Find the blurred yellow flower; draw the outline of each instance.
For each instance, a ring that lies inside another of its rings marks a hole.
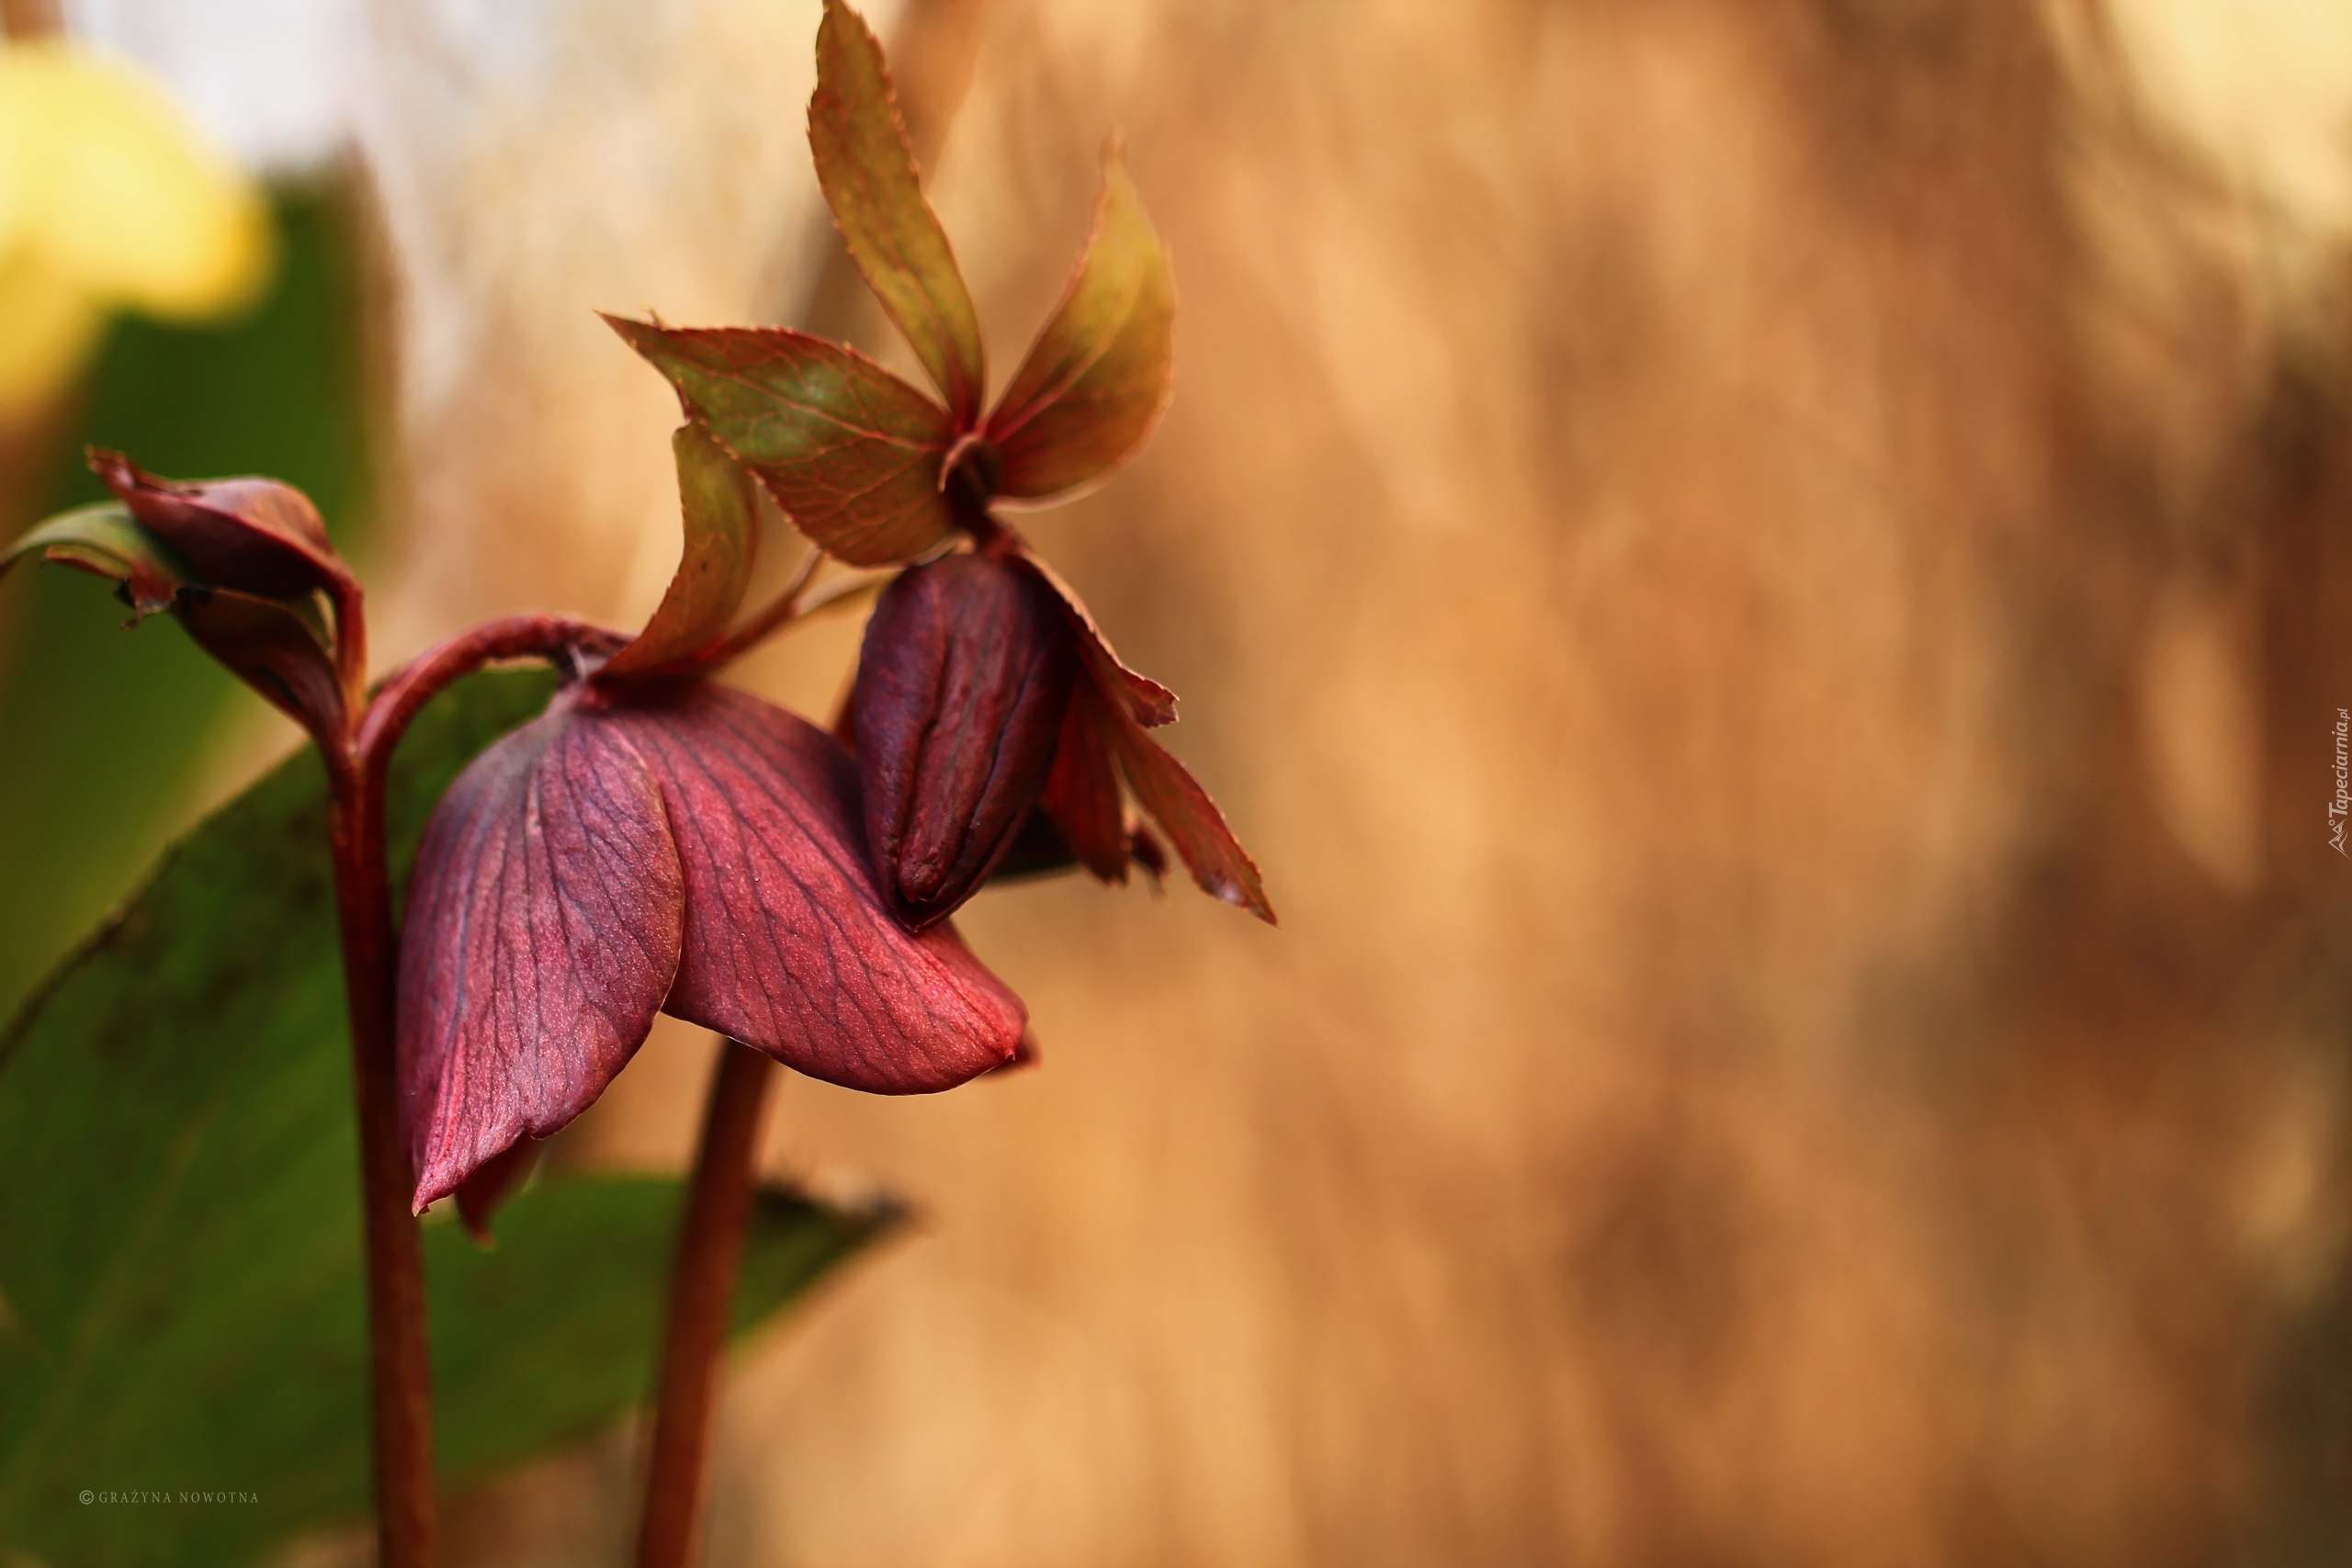
[[[222,154],[156,84],[122,64],[56,39],[0,45],[0,425],[37,409],[80,368],[109,312],[127,308],[173,321],[196,321],[233,311],[256,297],[269,274],[273,250],[266,204],[256,185]]]

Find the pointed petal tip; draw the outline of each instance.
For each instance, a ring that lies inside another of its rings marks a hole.
[[[1250,891],[1235,883],[1224,882],[1214,889],[1215,897],[1254,916],[1271,927],[1280,928],[1279,919],[1270,901],[1261,894],[1253,896]]]
[[[476,1168],[457,1188],[457,1206],[460,1219],[477,1245],[488,1250],[493,1244],[490,1221],[498,1208],[531,1179],[538,1166],[545,1145],[537,1139],[523,1136]]]
[[[1040,1064],[1040,1052],[1033,1031],[1024,1030],[1012,1055],[983,1076],[993,1077],[1000,1077],[1035,1067]]]

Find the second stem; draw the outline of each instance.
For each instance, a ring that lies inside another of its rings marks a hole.
[[[761,1111],[775,1069],[766,1055],[731,1040],[722,1040],[707,1103],[698,1161],[693,1175],[679,1237],[637,1559],[639,1568],[688,1568],[699,1552],[711,1413],[753,1196],[755,1155]]]

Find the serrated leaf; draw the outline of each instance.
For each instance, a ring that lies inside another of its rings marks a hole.
[[[956,437],[949,414],[922,392],[851,350],[797,332],[775,328],[673,328],[607,316],[606,321],[674,385],[687,412],[736,460],[760,479],[798,529],[821,548],[853,565],[879,566],[913,558],[945,539],[955,521],[941,489],[942,465]]]
[[[1166,404],[1172,364],[1173,288],[1168,255],[1114,146],[1105,155],[1104,180],[1089,243],[1060,301],[987,423],[987,435],[1000,457],[996,492],[1008,499],[1043,500],[1098,480],[1131,457],[1144,445]]]
[[[976,310],[942,226],[922,193],[881,47],[860,16],[841,0],[827,0],[817,44],[817,85],[808,107],[808,131],[819,181],[852,258],[893,321],[906,336],[962,428],[977,424],[985,389],[984,350]]]
[[[690,423],[673,434],[680,491],[684,536],[681,562],[662,602],[642,632],[604,667],[610,675],[643,674],[683,660],[720,637],[743,599],[752,577],[759,536],[759,522],[752,479],[699,426]]]
[[[180,843],[142,895],[60,971],[0,1037],[0,1551],[85,1568],[248,1564],[295,1531],[356,1517],[368,1504],[367,1355],[359,1269],[356,1157],[320,767],[308,753],[283,765]],[[444,1475],[458,1482],[595,1431],[644,1396],[679,1193],[675,1182],[634,1179],[548,1183],[502,1212],[499,1249],[478,1254],[453,1223],[427,1227]],[[432,801],[469,756],[544,703],[550,683],[540,674],[499,674],[466,682],[425,711],[396,763],[390,829],[396,867],[407,863]],[[868,1219],[770,1201],[754,1233],[738,1322],[768,1313],[873,1232]],[[170,1503],[82,1506],[81,1489],[162,1491]],[[251,1501],[177,1502],[181,1490],[250,1494]]]

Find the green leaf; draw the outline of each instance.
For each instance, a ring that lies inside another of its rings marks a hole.
[[[602,1176],[550,1179],[519,1195],[500,1210],[495,1247],[478,1247],[455,1223],[429,1225],[426,1259],[434,1332],[438,1463],[445,1477],[478,1476],[596,1435],[622,1413],[643,1404],[652,1385],[683,1184],[668,1178]],[[897,1223],[895,1210],[848,1211],[820,1204],[789,1190],[769,1187],[757,1193],[733,1311],[732,1332],[746,1334]],[[355,1475],[365,1473],[364,1433],[356,1433]]]
[[[307,751],[279,768],[182,841],[138,898],[62,969],[0,1037],[0,1550],[76,1566],[250,1563],[291,1532],[356,1515],[368,1505],[368,1425],[355,1138],[320,767]],[[454,1224],[433,1223],[426,1233],[446,1475],[458,1481],[596,1430],[644,1395],[679,1190],[666,1179],[550,1181],[510,1205],[495,1252],[477,1253]],[[476,750],[544,705],[550,682],[534,673],[476,676],[427,707],[397,760],[389,823],[395,864],[404,874],[432,801]],[[873,1234],[881,1221],[774,1199],[762,1207],[739,1318],[763,1316]],[[167,1493],[172,1502],[81,1505],[82,1490]],[[251,1494],[253,1501],[179,1502],[180,1491]]]
[[[909,340],[962,429],[976,425],[985,390],[984,350],[976,310],[942,226],[922,193],[881,47],[860,16],[841,0],[827,0],[817,44],[817,85],[808,107],[808,130],[818,179],[852,258],[896,324]]]
[[[1089,244],[1060,301],[989,418],[986,434],[999,454],[998,493],[1015,500],[1049,498],[1101,479],[1134,455],[1147,440],[1166,404],[1172,365],[1173,285],[1168,256],[1114,145],[1106,154],[1103,185]]]
[[[797,332],[774,328],[673,328],[607,316],[607,322],[674,385],[689,415],[763,482],[797,528],[819,547],[854,566],[882,566],[912,558],[946,538],[954,521],[940,484],[943,462],[955,439],[948,414],[925,395],[852,350]]]
[[[741,604],[752,577],[759,535],[757,505],[750,477],[698,425],[687,424],[673,434],[680,488],[684,541],[680,565],[660,607],[639,636],[605,665],[606,674],[646,674],[693,654],[720,637]]]
[[[68,511],[28,531],[0,554],[0,575],[4,575],[19,560],[37,552],[43,559],[114,580],[136,620],[169,609],[187,577],[185,567],[167,547],[140,527],[120,502],[98,502]]]

